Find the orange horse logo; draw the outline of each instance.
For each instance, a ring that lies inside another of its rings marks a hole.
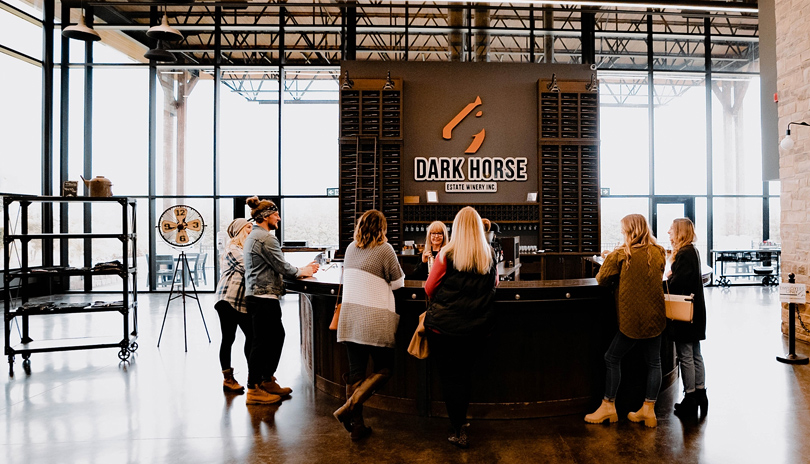
[[[452,130],[477,107],[482,104],[481,96],[477,96],[474,102],[468,104],[449,122],[444,127],[442,131],[442,137],[446,140],[450,140],[452,137]],[[465,151],[465,154],[475,154],[481,146],[485,138],[485,129],[482,129],[479,133],[475,134],[472,142]],[[475,115],[477,117],[482,117],[483,112],[479,110]]]

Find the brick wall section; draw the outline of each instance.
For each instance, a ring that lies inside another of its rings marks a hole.
[[[810,289],[810,127],[793,127],[790,134],[796,143],[791,151],[782,150],[780,154],[782,273],[785,282],[790,273],[795,274],[796,283],[805,283]],[[778,108],[780,141],[789,122],[796,121],[810,121],[810,0],[775,0],[777,69]],[[810,305],[798,305],[798,312],[810,329]],[[810,334],[796,321],[796,338],[810,343]],[[789,312],[786,303],[782,308],[782,332],[788,333]]]

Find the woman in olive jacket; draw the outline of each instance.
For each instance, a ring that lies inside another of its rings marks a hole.
[[[697,250],[693,244],[696,240],[694,225],[689,218],[679,218],[674,220],[668,232],[673,249],[671,269],[667,276],[667,288],[669,293],[680,295],[693,295],[693,319],[692,323],[680,321],[668,320],[668,334],[675,344],[685,394],[683,400],[675,405],[675,414],[682,418],[695,418],[699,407],[703,416],[708,411],[708,401],[705,388],[705,370],[699,342],[706,339],[706,310],[701,273],[700,260]]]
[[[615,407],[615,401],[621,378],[621,360],[636,345],[640,345],[647,365],[646,397],[640,410],[628,413],[628,419],[634,422],[644,421],[646,426],[654,428],[657,424],[654,408],[662,379],[660,351],[661,335],[666,327],[666,321],[662,283],[665,261],[665,251],[655,240],[643,215],[632,213],[621,220],[621,228],[625,241],[606,257],[596,278],[599,285],[614,285],[618,279],[618,287],[616,291],[617,320],[619,329],[605,354],[606,370],[606,386],[602,403],[596,411],[585,416],[585,421],[591,423],[616,422],[618,417]]]

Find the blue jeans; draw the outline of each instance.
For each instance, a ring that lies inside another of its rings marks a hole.
[[[612,401],[616,398],[621,379],[621,362],[623,357],[637,344],[641,345],[647,367],[646,392],[645,401],[656,402],[662,379],[661,362],[660,355],[661,335],[647,339],[632,339],[618,331],[605,354],[605,359],[607,371],[606,376],[605,399]]]
[[[676,342],[676,350],[683,384],[685,393],[691,393],[698,389],[705,389],[705,369],[700,347],[700,341],[692,342]]]

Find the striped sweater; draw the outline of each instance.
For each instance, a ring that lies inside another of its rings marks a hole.
[[[399,320],[395,310],[394,290],[404,285],[404,275],[392,246],[388,243],[365,249],[358,248],[354,242],[348,246],[345,254],[343,275],[342,304],[337,333],[337,342],[348,342],[381,347],[395,347],[395,334]]]

